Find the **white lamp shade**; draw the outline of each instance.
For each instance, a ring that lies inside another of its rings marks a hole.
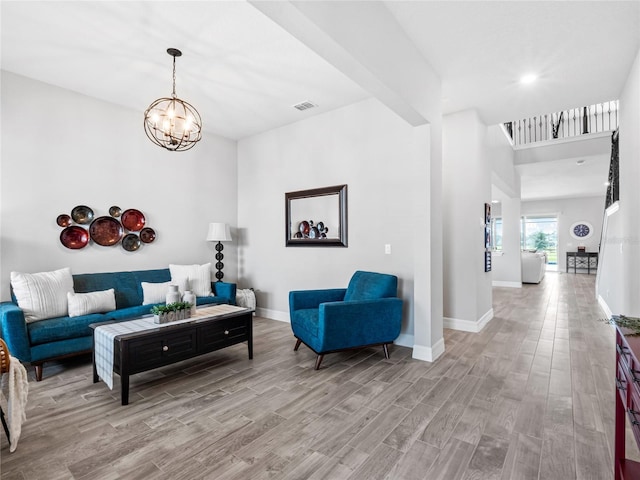
[[[230,228],[227,224],[223,223],[210,223],[207,236],[205,241],[218,241],[223,242],[228,241],[232,241],[230,232]]]

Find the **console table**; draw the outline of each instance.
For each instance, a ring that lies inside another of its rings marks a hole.
[[[628,415],[636,442],[640,447],[640,361],[640,336],[625,336],[625,332],[628,333],[624,328],[616,327],[616,386],[617,390],[615,415],[614,458],[615,480],[631,480],[640,478],[640,463],[625,458],[625,432],[626,424],[625,419]]]
[[[598,260],[598,252],[566,252],[566,270],[568,274],[570,270],[570,267],[573,267],[575,275],[577,272],[577,268],[586,268],[589,275],[591,270],[592,269],[597,270]]]

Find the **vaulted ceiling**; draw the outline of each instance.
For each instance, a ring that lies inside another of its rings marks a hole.
[[[249,3],[242,1],[25,2],[4,0],[0,4],[2,69],[143,112],[153,99],[171,94],[171,57],[165,52],[168,47],[180,48],[184,55],[177,60],[177,94],[199,108],[206,130],[235,140],[368,98],[373,94],[330,58],[326,58],[264,13],[266,2]],[[640,44],[640,1],[547,2],[478,1],[466,2],[432,1],[383,1],[391,21],[395,22],[442,79],[442,105],[444,113],[476,108],[484,122],[490,124],[614,99],[618,97]],[[526,87],[517,82],[522,74],[536,72],[540,81]],[[291,107],[301,101],[311,101],[319,107],[301,112]],[[285,4],[299,9],[304,2],[271,2],[276,9]],[[349,21],[368,22],[366,14]],[[323,32],[305,31],[306,39]]]

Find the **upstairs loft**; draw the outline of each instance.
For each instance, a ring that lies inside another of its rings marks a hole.
[[[574,138],[584,135],[615,131],[618,127],[618,109],[619,103],[617,99],[592,105],[569,109],[564,111],[527,118],[504,123],[504,128],[514,147],[525,146],[534,143]]]

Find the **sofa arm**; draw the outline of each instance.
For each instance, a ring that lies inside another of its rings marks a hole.
[[[318,327],[318,336],[323,339],[323,351],[328,351],[359,346],[382,343],[392,343],[401,332],[403,300],[399,298],[383,298],[372,300],[326,303],[320,304]]]
[[[0,334],[7,344],[11,355],[17,358],[22,362],[31,362],[31,352],[26,323],[23,311],[15,304],[11,302],[2,302],[0,305]]]
[[[314,290],[292,291],[289,294],[289,299],[290,315],[297,310],[305,309],[318,308],[322,303],[329,302],[338,302],[343,300],[347,289],[326,289],[322,290]]]
[[[227,300],[229,304],[234,305],[236,304],[236,291],[237,287],[235,283],[221,282],[212,282],[212,291],[216,297],[217,296],[223,297]]]

